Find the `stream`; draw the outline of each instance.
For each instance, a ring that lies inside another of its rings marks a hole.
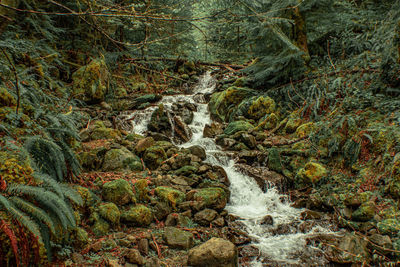
[[[222,150],[218,147],[213,139],[203,137],[203,128],[212,122],[208,109],[208,105],[204,98],[205,94],[211,93],[215,90],[216,82],[210,73],[206,73],[201,79],[191,95],[182,95],[166,96],[160,101],[166,109],[171,108],[172,104],[178,101],[189,102],[197,106],[193,121],[189,126],[193,134],[190,141],[178,146],[185,148],[195,145],[201,145],[206,151],[207,157],[206,161],[213,165],[218,165],[224,168],[230,181],[231,197],[226,209],[230,214],[239,218],[237,222],[252,240],[252,246],[258,248],[259,255],[249,266],[322,266],[327,264],[322,251],[315,247],[309,240],[321,234],[333,234],[328,225],[319,225],[315,223],[310,227],[299,229],[305,222],[300,219],[303,210],[293,208],[287,196],[281,194],[271,185],[264,193],[254,179],[239,172],[235,167],[235,162]],[[132,115],[132,122],[135,133],[140,134],[145,134],[152,113],[157,107],[152,106],[144,110],[135,111]],[[268,214],[273,220],[273,224],[262,224],[263,220]]]

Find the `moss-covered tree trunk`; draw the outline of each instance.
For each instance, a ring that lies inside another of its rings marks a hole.
[[[300,11],[299,7],[294,7],[292,13],[292,18],[294,21],[294,36],[296,44],[301,50],[305,53],[303,57],[307,64],[309,62],[310,58],[307,39],[306,28],[305,20]]]

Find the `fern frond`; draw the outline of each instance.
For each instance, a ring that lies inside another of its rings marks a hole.
[[[84,205],[83,204],[83,200],[80,194],[75,190],[69,186],[65,184],[59,184],[60,188],[62,188],[62,193],[63,191],[64,196],[74,203],[80,206]]]
[[[38,237],[40,241],[42,240],[39,228],[37,224],[27,215],[16,208],[7,198],[0,194],[0,205],[6,210],[7,210],[10,215],[28,229],[34,236]]]
[[[21,194],[32,197],[42,205],[48,208],[50,212],[55,213],[65,229],[69,226],[75,227],[76,224],[73,212],[69,205],[61,198],[56,194],[45,189],[40,187],[36,187],[25,185],[19,185],[11,184],[7,189],[8,192],[15,194]]]
[[[31,203],[21,198],[14,196],[10,198],[10,201],[19,209],[20,209],[26,213],[31,217],[36,219],[39,221],[43,222],[50,230],[55,235],[55,231],[54,222],[48,214],[44,211],[38,207]]]

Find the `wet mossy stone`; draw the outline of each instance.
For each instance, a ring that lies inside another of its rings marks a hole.
[[[172,132],[172,126],[166,110],[165,109],[163,104],[160,104],[158,108],[152,113],[150,121],[147,127],[149,131],[165,134],[168,136],[170,136]]]
[[[107,94],[110,75],[106,64],[104,59],[95,59],[87,65],[80,68],[72,75],[73,85],[73,94],[75,98],[88,102],[93,103],[99,103],[104,101],[106,93]]]
[[[185,201],[186,197],[184,193],[176,189],[168,187],[162,186],[155,188],[155,192],[158,197],[164,202],[175,208],[178,205],[184,201]]]
[[[104,203],[99,206],[99,210],[98,211],[100,216],[104,219],[109,222],[113,225],[119,225],[121,213],[117,206],[113,203]]]
[[[146,138],[140,139],[137,143],[135,147],[135,152],[140,154],[141,153],[150,147],[154,145],[155,142],[153,138],[152,137],[148,137]]]
[[[144,154],[143,158],[144,162],[149,169],[154,170],[158,168],[162,163],[164,161],[167,159],[167,155],[165,151],[162,147],[155,145],[156,146],[149,147],[144,153]]]
[[[268,150],[268,168],[271,170],[281,173],[283,170],[283,166],[282,164],[279,150],[275,148],[272,148]]]
[[[286,133],[290,134],[295,132],[297,129],[302,123],[302,121],[298,116],[297,112],[295,112],[291,114],[288,119],[286,125],[284,129],[285,133]]]
[[[103,236],[107,234],[109,232],[110,228],[110,224],[105,220],[99,217],[96,218],[98,219],[96,219],[92,229],[93,233],[97,236]]]
[[[363,203],[358,209],[353,212],[351,217],[353,221],[366,222],[370,220],[374,217],[376,210],[375,204],[372,202],[365,202],[367,203]]]
[[[227,135],[232,135],[238,132],[243,131],[247,131],[255,127],[250,123],[249,122],[240,120],[241,121],[236,121],[229,123],[227,127],[224,131],[224,134]]]
[[[131,184],[127,181],[122,179],[118,179],[113,181],[105,183],[103,186],[102,190],[102,194],[104,198],[106,201],[114,203],[118,205],[124,205],[133,202],[135,203],[136,201],[132,188]]]
[[[210,113],[212,118],[218,121],[224,122],[229,120],[230,115],[239,104],[246,98],[255,95],[256,93],[255,91],[248,88],[243,88],[233,86],[222,92],[214,93],[211,97],[209,104]]]
[[[135,183],[135,187],[136,199],[139,201],[145,202],[149,200],[149,195],[148,195],[150,191],[148,184],[149,181],[146,179],[140,179]]]
[[[149,95],[144,95],[136,98],[134,99],[132,104],[130,107],[130,109],[136,109],[137,107],[139,110],[141,105],[145,106],[151,104],[149,103],[154,103],[162,99],[162,96],[157,94],[147,94]]]
[[[175,171],[175,174],[179,176],[181,175],[184,176],[188,177],[189,176],[196,173],[198,169],[197,167],[193,166],[184,166],[179,169]]]
[[[227,194],[224,189],[216,187],[211,187],[209,188],[199,189],[194,195],[194,200],[200,202],[205,205],[204,206],[205,208],[209,208],[217,210],[223,210],[225,207],[227,203],[228,199]]]
[[[315,183],[319,182],[321,178],[327,176],[328,172],[326,168],[320,164],[312,161],[306,164],[304,168],[299,170],[297,174],[298,177],[302,179],[303,182],[308,183]]]
[[[90,139],[93,140],[112,139],[118,140],[121,139],[121,133],[117,130],[111,128],[101,127],[96,127],[90,134]]]
[[[247,115],[246,117],[251,119],[258,120],[263,117],[267,114],[270,114],[276,111],[276,105],[275,101],[271,98],[267,96],[261,96],[259,97],[254,99],[251,103],[247,110]]]
[[[112,149],[108,151],[105,155],[103,164],[102,169],[103,171],[107,171],[130,170],[141,170],[142,166],[140,158],[134,154],[124,147],[123,147],[119,149]]]
[[[189,249],[194,246],[193,245],[193,234],[189,232],[179,229],[175,227],[165,227],[164,229],[164,233],[163,237],[168,246],[172,248],[183,249]]]
[[[206,158],[206,152],[204,148],[198,145],[195,145],[188,148],[188,150],[189,150],[191,154],[198,156],[201,160],[205,160]]]
[[[379,231],[381,234],[385,234],[394,235],[399,233],[400,231],[400,222],[398,219],[390,218],[391,219],[387,219],[380,222],[378,222],[377,227]]]
[[[121,216],[122,221],[124,221],[128,223],[131,223],[137,226],[145,226],[143,227],[150,225],[151,222],[153,217],[151,210],[147,207],[144,205],[140,204],[135,206],[134,206],[123,212]]]

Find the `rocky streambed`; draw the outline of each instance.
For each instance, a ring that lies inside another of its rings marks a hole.
[[[310,210],[316,203],[308,194],[307,190],[288,191],[291,185],[290,175],[282,171],[282,164],[274,151],[274,143],[282,144],[289,141],[279,136],[269,137],[241,118],[241,114],[229,114],[232,103],[250,92],[235,88],[214,94],[216,82],[208,72],[188,94],[159,97],[151,95],[140,97],[135,100],[141,109],[123,113],[113,122],[118,124],[117,131],[108,121],[96,121],[80,133],[84,142],[79,157],[86,172],[82,177],[83,185],[78,190],[86,202],[77,215],[83,220],[75,235],[76,245],[82,248],[79,254],[74,252],[71,264],[105,264],[111,266],[310,266],[322,266],[334,262],[341,264],[358,261],[353,255],[364,257],[367,252],[367,245],[360,236],[350,232],[338,231],[334,218],[330,213]],[[270,99],[253,98],[253,104],[242,109],[259,117],[264,112],[272,113],[275,105]],[[313,162],[312,170],[304,168],[304,180],[320,179],[323,167]],[[237,120],[225,125],[217,116],[237,116]],[[274,124],[272,115],[266,124]],[[289,122],[285,127],[290,128]]]

